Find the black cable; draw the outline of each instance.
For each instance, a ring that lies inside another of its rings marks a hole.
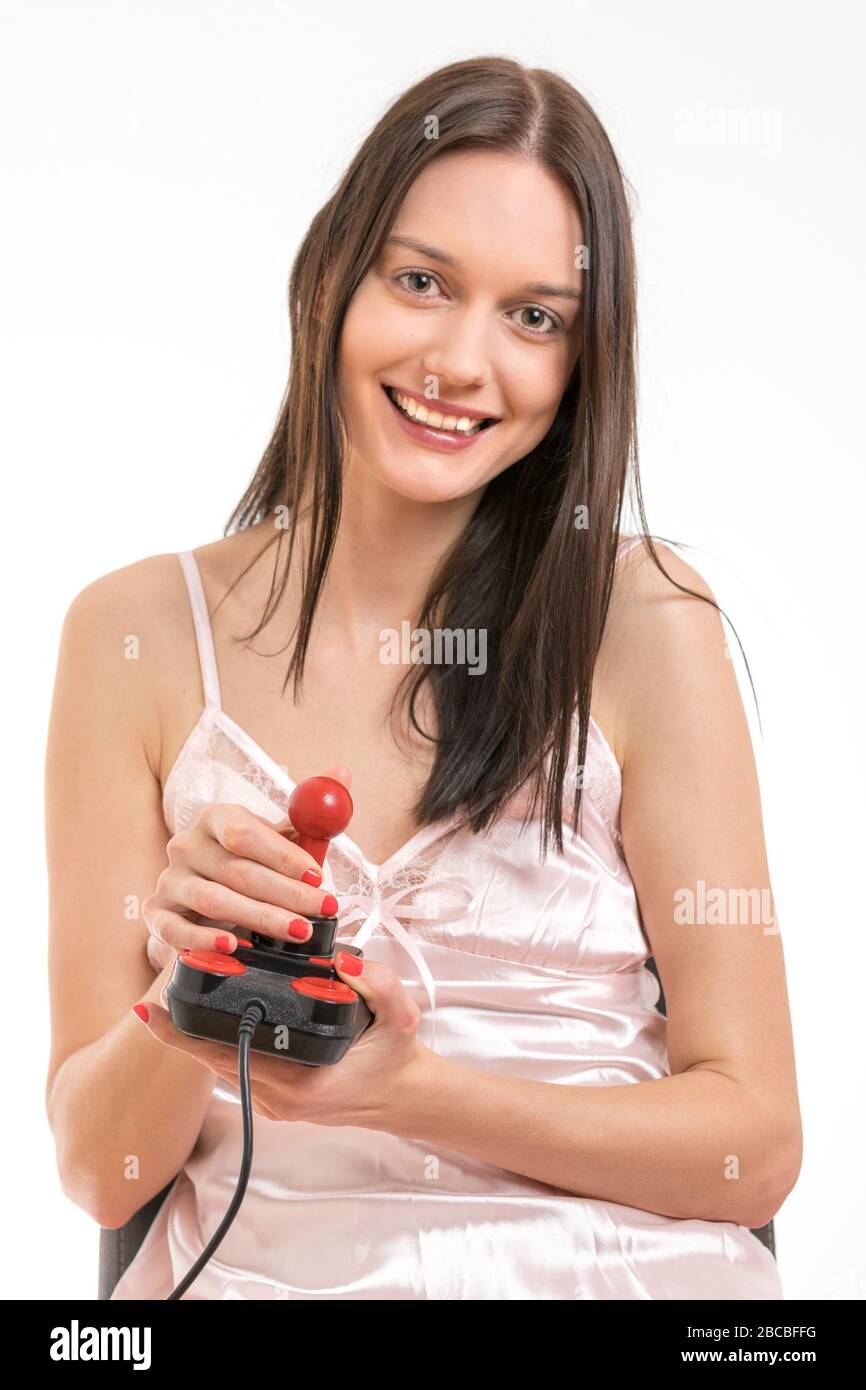
[[[238,1035],[238,1076],[243,1122],[243,1158],[237,1184],[233,1198],[220,1224],[197,1260],[181,1281],[167,1297],[166,1301],[178,1300],[195,1280],[223,1239],[243,1201],[251,1169],[253,1153],[253,1119],[249,1063],[251,1039],[257,1025],[265,1017],[265,1007],[258,1001],[253,1001],[245,1010],[240,1023]]]

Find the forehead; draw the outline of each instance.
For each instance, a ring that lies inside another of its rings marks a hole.
[[[450,153],[433,160],[421,173],[405,195],[392,232],[413,237],[446,250],[473,272],[498,266],[528,280],[548,276],[574,276],[575,248],[583,242],[582,220],[570,191],[560,177],[540,164],[510,154],[473,150]]]

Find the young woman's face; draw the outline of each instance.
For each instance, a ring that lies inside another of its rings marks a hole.
[[[514,462],[526,455],[547,433],[578,357],[583,273],[581,220],[566,188],[544,167],[502,153],[467,151],[440,156],[421,173],[405,197],[389,240],[352,298],[343,325],[339,357],[340,388],[351,434],[349,466],[371,474],[398,495],[420,501],[444,501],[472,494]],[[386,388],[411,396],[423,411],[440,413],[425,424],[404,422]],[[458,424],[470,412],[498,419],[467,441]]]

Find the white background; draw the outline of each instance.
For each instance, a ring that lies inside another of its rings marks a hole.
[[[61,1194],[42,1098],[49,1040],[45,979],[46,891],[42,811],[44,745],[60,627],[70,600],[92,579],[148,555],[193,547],[218,538],[270,435],[288,367],[288,266],[309,223],[368,129],[408,84],[449,61],[492,53],[559,70],[595,104],[634,190],[640,290],[643,479],[651,531],[695,547],[681,553],[706,575],[741,636],[755,680],[764,729],[755,736],[776,902],[785,945],[805,1134],[801,1180],[774,1223],[786,1297],[864,1297],[863,1147],[862,678],[863,256],[861,18],[856,3],[758,0],[502,4],[443,1],[427,9],[391,3],[19,3],[0,7],[0,114],[2,118],[2,447],[7,505],[3,544],[6,648],[4,768],[7,964],[5,1052],[4,1247],[1,1293],[8,1298],[95,1297],[98,1229]],[[737,138],[736,112],[758,111],[758,139]],[[729,134],[721,145],[706,135],[716,107]],[[754,705],[740,666],[744,702],[753,719]]]

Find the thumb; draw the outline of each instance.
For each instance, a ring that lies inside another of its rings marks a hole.
[[[340,979],[359,994],[378,1020],[403,1030],[411,1030],[417,1027],[421,1017],[420,1010],[395,972],[382,962],[366,960],[347,951],[338,951],[333,961]]]
[[[336,763],[328,766],[322,775],[328,776],[341,783],[347,790],[351,790],[352,776],[351,772],[347,765]]]

